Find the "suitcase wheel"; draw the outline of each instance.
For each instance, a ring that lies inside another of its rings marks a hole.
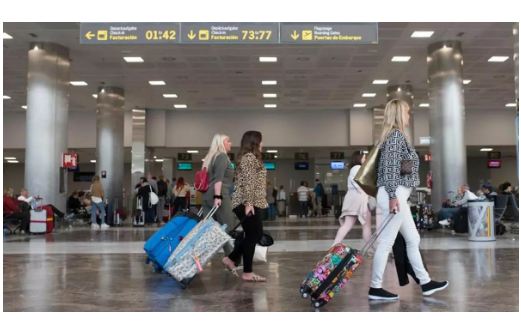
[[[155,264],[154,263],[152,269],[154,273],[160,273],[162,272],[162,268]]]
[[[145,264],[148,264],[152,261],[147,257],[145,261]]]
[[[300,289],[300,293],[302,298],[308,298],[310,293],[310,288],[307,286],[301,286]]]
[[[326,302],[324,300],[320,299],[318,300],[312,300],[311,303],[313,307],[317,309],[320,308],[326,304]]]

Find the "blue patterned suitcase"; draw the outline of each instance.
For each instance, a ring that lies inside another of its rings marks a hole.
[[[144,249],[147,255],[147,264],[152,262],[153,264],[154,271],[160,272],[163,271],[163,266],[179,244],[184,238],[196,225],[200,219],[199,213],[197,215],[190,212],[184,212],[177,215],[149,238],[144,245]]]

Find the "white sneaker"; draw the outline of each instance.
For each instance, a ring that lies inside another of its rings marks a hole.
[[[105,223],[102,223],[100,228],[102,229],[100,230],[105,230],[110,228],[110,226]]]
[[[100,228],[100,226],[96,223],[92,223],[91,226],[91,230],[99,230]]]
[[[440,225],[445,226],[449,226],[449,224],[450,224],[448,220],[444,219],[446,220],[442,220],[438,222]]]

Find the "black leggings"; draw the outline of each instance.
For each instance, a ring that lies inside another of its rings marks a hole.
[[[251,273],[254,253],[256,244],[261,239],[263,232],[262,220],[267,217],[267,209],[263,209],[256,207],[254,208],[255,214],[243,218],[241,224],[245,234],[243,241],[236,241],[235,244],[234,249],[228,257],[233,261],[239,260],[242,254],[244,264],[243,271],[245,273]]]

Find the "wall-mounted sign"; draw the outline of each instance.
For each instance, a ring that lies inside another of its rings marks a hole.
[[[181,43],[196,43],[219,44],[227,44],[266,43],[270,44],[279,43],[279,23],[181,23],[182,34],[181,39]]]
[[[344,152],[330,152],[330,159],[335,160],[343,160],[344,158]]]
[[[499,151],[491,151],[493,152],[488,152],[487,155],[489,160],[497,160],[501,159],[501,152]]]
[[[179,37],[180,23],[80,23],[80,44],[170,44],[179,43]]]
[[[297,160],[309,160],[309,156],[307,152],[296,152],[294,155],[294,159]]]
[[[74,152],[69,152],[71,153],[63,153],[62,158],[61,166],[64,168],[71,169],[73,170],[77,168],[78,164],[78,154]]]
[[[191,161],[192,159],[192,154],[190,153],[178,153],[177,158],[180,161]]]
[[[378,44],[378,23],[280,23],[280,33],[281,43],[316,44]]]
[[[265,160],[273,160],[275,159],[275,155],[277,154],[273,153],[264,153],[263,151],[262,155],[262,159]]]

